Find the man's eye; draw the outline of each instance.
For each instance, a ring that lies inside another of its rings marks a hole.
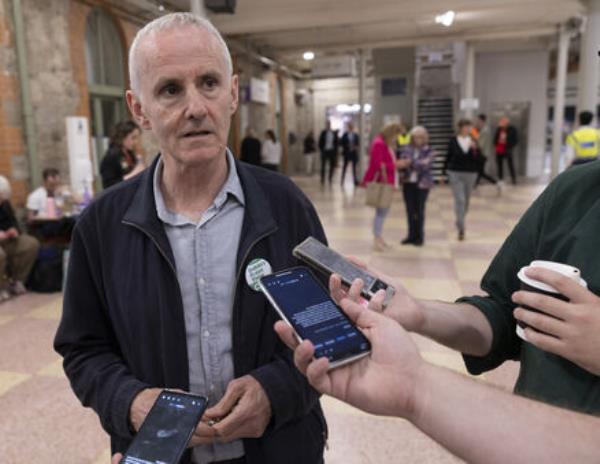
[[[169,85],[164,86],[161,92],[162,93],[169,96],[173,96],[177,94],[179,92],[179,88],[177,85],[173,84],[169,84]]]
[[[205,78],[204,81],[204,87],[208,89],[212,89],[216,88],[218,83],[217,79],[213,78]]]

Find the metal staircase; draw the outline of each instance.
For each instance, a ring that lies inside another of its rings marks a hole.
[[[435,182],[446,181],[442,174],[449,140],[455,134],[453,120],[454,120],[453,109],[454,107],[452,98],[440,97],[427,97],[418,99],[417,124],[425,127],[429,134],[429,145],[436,151],[436,157],[433,164],[433,173]]]

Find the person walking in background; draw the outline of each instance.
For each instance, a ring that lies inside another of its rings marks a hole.
[[[404,123],[399,123],[400,132],[397,137],[397,145],[396,152],[398,158],[402,152],[410,145],[411,141],[411,134]]]
[[[0,303],[6,301],[13,295],[19,295],[26,292],[24,284],[35,262],[40,245],[34,237],[21,232],[12,206],[10,202],[11,190],[10,184],[6,177],[0,175]]]
[[[120,122],[114,127],[109,147],[100,165],[100,171],[103,189],[105,189],[124,180],[126,180],[140,173],[145,167],[140,157],[137,156],[135,150],[141,134],[140,127],[134,122],[129,120]]]
[[[364,177],[362,184],[365,186],[371,182],[381,182],[394,185],[394,181],[395,169],[401,166],[396,164],[394,151],[396,143],[396,138],[399,132],[399,125],[395,123],[385,126],[375,138],[372,143],[370,149],[369,165]],[[389,247],[382,235],[384,222],[389,212],[389,208],[376,208],[375,216],[373,225],[374,243],[375,250],[382,251]]]
[[[516,185],[516,177],[513,160],[513,151],[518,142],[518,134],[516,128],[510,125],[510,120],[506,117],[501,117],[498,123],[498,127],[495,134],[494,141],[496,156],[497,168],[499,181],[503,184],[503,168],[504,160],[508,161],[507,162],[513,186]]]
[[[341,177],[341,185],[343,186],[348,163],[352,163],[353,181],[356,187],[359,183],[357,173],[357,166],[359,159],[359,154],[358,154],[360,143],[359,135],[354,130],[352,122],[348,122],[347,126],[347,130],[341,138],[341,143],[343,158],[344,160]]]
[[[480,114],[475,121],[474,129],[477,134],[476,140],[478,145],[480,157],[479,170],[475,186],[478,186],[482,178],[495,185],[498,187],[498,194],[502,193],[498,180],[486,173],[485,168],[486,163],[491,151],[491,134],[489,126],[487,124],[487,116],[484,114]]]
[[[458,124],[458,134],[450,140],[445,163],[444,170],[448,177],[449,182],[453,192],[456,218],[456,225],[458,232],[458,240],[464,240],[465,236],[465,217],[468,211],[470,196],[475,185],[480,163],[477,145],[471,136],[471,122],[466,119],[461,119]]]
[[[261,163],[261,144],[260,140],[256,137],[252,128],[247,126],[245,136],[243,140],[242,140],[240,157],[241,161],[251,164],[259,166]]]
[[[265,140],[262,146],[261,155],[261,163],[264,168],[274,171],[279,171],[279,166],[281,161],[282,153],[281,145],[278,141],[273,130],[269,129],[265,132]]]
[[[600,152],[600,134],[598,130],[591,125],[594,116],[592,112],[584,111],[579,114],[579,128],[573,131],[566,139],[567,145],[567,165],[578,165],[597,160]]]
[[[338,149],[338,144],[339,144],[337,132],[331,129],[331,122],[327,120],[325,129],[321,133],[319,139],[319,148],[321,155],[321,185],[325,185],[325,177],[326,165],[329,164],[329,170],[328,179],[330,185],[331,183],[335,167]]]
[[[307,175],[312,175],[313,171],[313,165],[316,149],[316,142],[312,131],[305,136],[303,143],[303,149],[305,164],[305,171]]]
[[[429,191],[434,183],[431,169],[435,156],[435,152],[428,144],[429,134],[423,126],[415,126],[410,133],[411,142],[401,153],[399,159],[396,163],[399,168],[400,177],[407,216],[408,234],[406,238],[402,240],[401,244],[412,244],[416,246],[422,246],[424,242],[424,230],[425,206]]]

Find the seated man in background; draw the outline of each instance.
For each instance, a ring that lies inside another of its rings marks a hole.
[[[26,207],[27,207],[27,220],[31,221],[37,218],[53,218],[57,216],[56,211],[55,197],[58,193],[60,185],[60,172],[54,168],[47,168],[42,172],[43,181],[43,185],[39,187],[28,195]],[[52,206],[48,207],[48,199],[52,199]]]
[[[11,189],[9,182],[4,176],[0,176],[0,303],[9,299],[13,295],[19,295],[26,292],[24,284],[32,268],[37,256],[39,248],[39,242],[34,238],[21,232],[10,201]]]

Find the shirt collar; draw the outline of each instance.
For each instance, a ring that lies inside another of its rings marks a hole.
[[[241,183],[236,168],[234,158],[231,152],[227,148],[226,153],[228,168],[228,175],[223,186],[215,198],[214,202],[209,209],[213,208],[220,209],[227,201],[230,195],[243,206],[245,206],[245,199]],[[160,181],[163,169],[163,162],[162,157],[159,157],[153,178],[153,188],[157,214],[161,221],[175,226],[189,224],[192,222],[186,217],[170,210],[166,207],[160,185]]]

